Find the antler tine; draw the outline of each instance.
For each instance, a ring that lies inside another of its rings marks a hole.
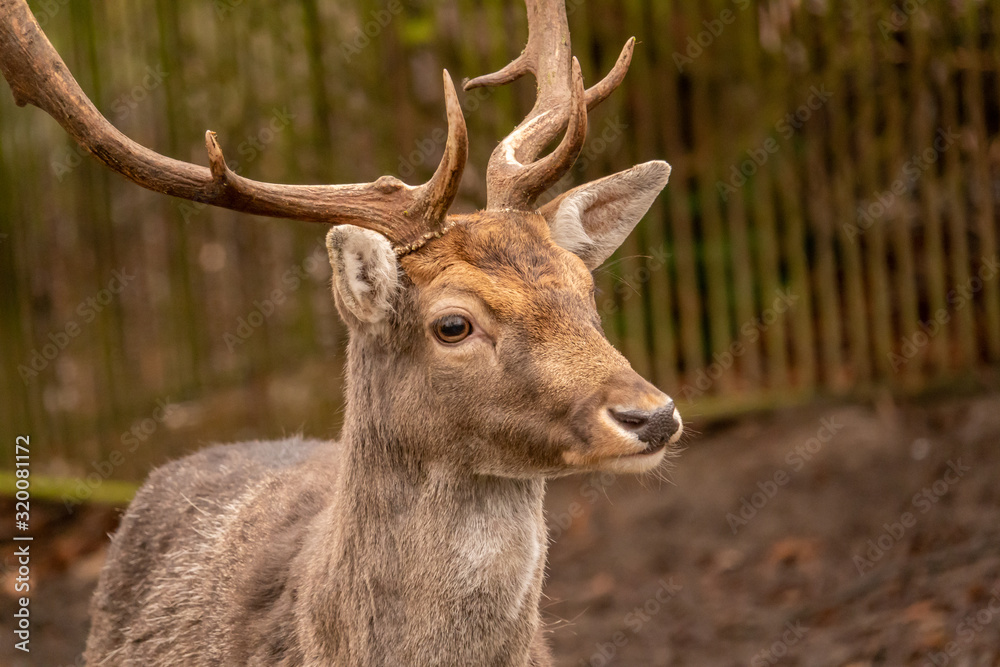
[[[579,153],[586,130],[586,111],[596,106],[619,86],[629,67],[635,43],[634,37],[627,41],[613,69],[603,80],[588,90],[582,90],[582,75],[577,83],[578,63],[573,63],[569,30],[564,0],[526,0],[529,29],[528,42],[523,52],[512,62],[497,72],[466,81],[465,90],[509,83],[528,73],[534,74],[537,84],[536,102],[529,114],[495,150],[488,166],[488,208],[533,208],[534,200],[569,170]],[[567,132],[559,147],[536,167],[534,163],[543,149],[568,125]],[[581,94],[578,102],[576,95],[578,86]]]
[[[487,189],[490,208],[500,208],[517,207],[523,204],[531,204],[543,193],[560,179],[578,158],[585,142],[587,131],[587,113],[582,73],[578,60],[574,57],[572,61],[572,84],[568,126],[564,138],[552,153],[525,166],[516,159],[517,137],[513,134],[498,146],[491,160],[487,176]],[[522,131],[531,137],[532,121],[522,124]],[[536,120],[540,123],[546,116],[539,116]]]
[[[610,72],[598,83],[586,91],[587,109],[591,110],[606,99],[623,81],[628,71],[633,54],[636,41],[636,37],[631,37],[626,43],[616,63]]]
[[[438,167],[430,180],[418,189],[420,193],[419,197],[424,203],[423,210],[424,218],[431,222],[443,221],[458,192],[469,151],[469,144],[466,123],[453,80],[448,71],[444,69],[443,76],[446,110],[449,130],[444,153]]]
[[[182,198],[252,214],[331,224],[354,224],[380,233],[399,246],[410,247],[441,228],[448,208],[457,194],[468,151],[467,130],[450,76],[444,71],[445,92],[449,129],[445,153],[435,175],[425,184],[414,188],[388,175],[372,183],[344,185],[284,185],[259,182],[239,176],[228,168],[214,132],[205,133],[210,168],[169,158],[136,143],[117,130],[89,100],[39,26],[24,0],[0,0],[0,70],[10,85],[17,105],[33,104],[54,118],[83,148],[113,170],[147,189]]]
[[[597,84],[586,90],[586,103],[588,112],[605,100],[613,92],[617,89],[624,79],[630,66],[636,41],[636,37],[631,37],[626,43],[616,63],[610,72]],[[523,54],[498,72],[480,76],[465,82],[463,89],[467,91],[481,87],[493,87],[508,84],[533,71],[527,64]]]

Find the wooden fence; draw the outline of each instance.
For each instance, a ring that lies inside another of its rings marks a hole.
[[[568,0],[574,44],[590,83],[609,69],[628,35],[640,40],[626,85],[592,115],[587,149],[566,186],[660,157],[674,165],[669,186],[641,225],[599,275],[599,304],[609,336],[642,372],[697,413],[880,390],[916,391],[939,385],[997,386],[1000,338],[997,235],[1000,228],[1000,13],[994,3],[846,2],[823,1]],[[150,465],[217,439],[276,436],[297,431],[329,438],[340,424],[343,333],[328,293],[329,271],[318,226],[251,218],[143,192],[82,155],[52,120],[33,108],[16,108],[5,85],[0,93],[0,411],[4,442],[30,432],[40,473],[139,479]],[[277,182],[360,182],[391,173],[413,183],[427,179],[443,150],[442,66],[459,79],[497,69],[518,54],[527,34],[523,6],[493,0],[432,2],[200,0],[142,2],[49,0],[32,5],[49,36],[98,107],[127,135],[166,154],[206,165],[202,133],[213,128],[240,174]],[[471,210],[484,202],[484,168],[489,152],[533,103],[530,79],[510,88],[463,94],[473,148],[458,208]]]

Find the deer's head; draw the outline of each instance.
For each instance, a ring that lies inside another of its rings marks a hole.
[[[427,442],[440,443],[435,456],[450,458],[477,471],[508,475],[552,474],[583,469],[641,472],[655,466],[681,434],[681,420],[670,398],[637,375],[603,335],[595,303],[592,272],[620,245],[666,184],[670,169],[665,162],[650,162],[572,190],[538,209],[534,202],[569,170],[584,144],[588,111],[614,90],[625,75],[635,42],[629,40],[614,70],[599,84],[585,91],[578,62],[572,56],[563,2],[529,2],[529,43],[523,54],[503,71],[467,82],[466,88],[507,83],[530,71],[539,83],[536,104],[528,116],[494,151],[487,171],[488,208],[473,215],[444,217],[445,204],[423,229],[374,231],[369,224],[334,226],[328,237],[336,302],[354,337],[378,340],[377,348],[399,357],[408,372],[393,379],[400,396],[387,410],[407,433],[429,428]],[[451,133],[439,174],[452,173],[451,194],[455,191],[465,153],[464,124],[447,75],[445,81]],[[542,149],[565,130],[564,137],[552,154],[539,158]]]
[[[450,133],[442,160],[431,181],[414,188],[388,176],[366,185],[296,186],[261,183],[236,175],[227,166],[213,132],[206,133],[210,169],[162,157],[123,136],[104,119],[79,88],[21,0],[4,0],[0,6],[0,64],[19,104],[33,103],[52,115],[83,146],[110,167],[149,189],[250,213],[334,224],[327,238],[336,304],[351,333],[354,362],[349,379],[355,396],[374,396],[391,431],[422,435],[420,455],[461,465],[474,472],[518,477],[596,469],[636,473],[654,468],[681,434],[681,420],[670,398],[637,375],[603,335],[594,299],[593,271],[620,245],[667,182],[670,169],[665,162],[650,162],[571,190],[538,209],[535,202],[569,170],[584,145],[588,112],[623,81],[635,41],[628,41],[613,71],[594,87],[585,90],[578,62],[572,56],[563,1],[528,0],[529,38],[525,52],[503,70],[468,82],[466,88],[505,84],[531,72],[539,85],[535,106],[524,121],[494,151],[487,170],[487,209],[471,215],[448,216],[467,158],[468,133],[449,73],[443,73]],[[564,131],[559,147],[541,158],[544,148]]]

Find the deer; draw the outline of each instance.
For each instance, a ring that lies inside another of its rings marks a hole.
[[[22,0],[0,0],[0,66],[18,105],[33,104],[52,116],[84,149],[119,174],[156,192],[251,214],[325,223],[335,305],[348,330],[344,423],[338,441],[296,439],[211,446],[155,469],[135,495],[111,541],[92,603],[85,659],[89,665],[535,665],[554,664],[539,607],[549,546],[543,504],[547,480],[579,472],[645,473],[676,452],[684,424],[671,398],[638,375],[602,333],[592,273],[618,248],[668,182],[669,164],[654,160],[568,190],[540,206],[538,200],[569,171],[585,143],[588,113],[621,85],[636,42],[629,38],[611,72],[588,89],[572,52],[564,0],[526,0],[529,36],[522,54],[498,72],[468,80],[463,88],[506,85],[530,73],[537,83],[532,111],[496,147],[488,161],[486,206],[473,214],[450,214],[468,155],[468,134],[455,86],[446,69],[443,76],[448,135],[441,160],[428,182],[412,187],[391,176],[354,185],[279,185],[253,181],[229,170],[215,133],[205,133],[209,167],[174,160],[133,142],[113,127],[84,94]]]

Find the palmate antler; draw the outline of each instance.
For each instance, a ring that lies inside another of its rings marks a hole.
[[[445,151],[437,170],[428,182],[415,188],[387,175],[372,183],[347,185],[283,185],[259,182],[239,176],[227,167],[214,132],[205,133],[210,167],[202,167],[163,156],[129,139],[110,124],[89,100],[39,26],[24,0],[0,0],[0,69],[10,85],[17,105],[32,104],[52,116],[83,148],[113,170],[145,188],[181,198],[253,214],[313,222],[356,225],[381,233],[394,243],[398,254],[405,254],[441,232],[447,212],[457,193],[468,154],[468,133],[454,86],[447,70],[443,75],[449,131]]]
[[[569,28],[564,0],[526,0],[529,28],[527,45],[521,55],[501,70],[466,82],[465,90],[483,86],[498,86],[513,82],[528,73],[534,74],[537,84],[536,102],[530,113],[492,153],[487,170],[487,208],[531,210],[537,198],[560,179],[572,166],[582,150],[587,130],[587,111],[595,107],[620,85],[629,67],[635,42],[634,37],[627,41],[613,69],[600,83],[585,91],[579,63],[572,55]],[[551,154],[539,159],[539,153],[565,128],[565,137]]]

